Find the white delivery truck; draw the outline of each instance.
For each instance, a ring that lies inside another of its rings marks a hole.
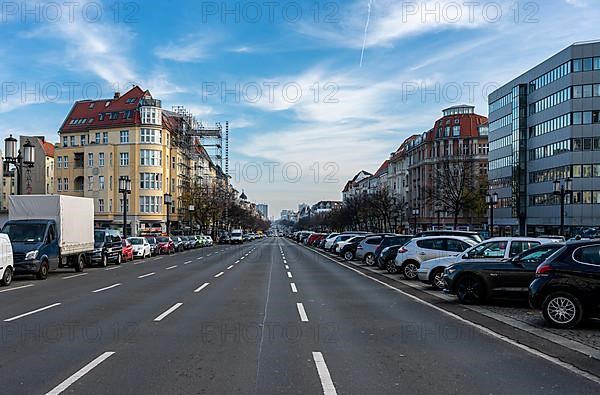
[[[94,206],[93,199],[58,195],[22,195],[8,197],[9,220],[2,227],[2,233],[6,233],[10,239],[13,251],[14,266],[15,274],[35,274],[38,279],[46,279],[49,270],[66,266],[73,267],[78,273],[85,268],[87,254],[92,253],[94,248]]]

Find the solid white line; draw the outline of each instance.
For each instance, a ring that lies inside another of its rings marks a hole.
[[[105,360],[112,356],[116,352],[105,352],[68,378],[50,391],[45,395],[58,395],[64,391],[70,386]]]
[[[288,278],[292,278],[292,276],[291,272],[288,271],[287,274]]]
[[[184,265],[187,265],[192,263],[192,261],[188,261],[184,262]]]
[[[289,266],[287,265],[285,265],[285,269],[288,270],[289,270]]]
[[[322,386],[324,395],[337,395],[337,393],[334,385],[329,371],[323,356],[321,352],[313,352],[312,354]]]
[[[211,283],[205,283],[199,287],[193,291],[195,292],[193,293],[198,293],[208,286]]]
[[[99,289],[92,291],[94,293],[102,292],[103,291],[117,287],[123,284],[119,283],[118,283],[110,286]]]
[[[105,269],[104,270],[108,271],[118,269],[122,267],[120,266],[112,266],[114,267],[110,267]],[[135,262],[134,264],[136,264]]]
[[[229,270],[233,268],[234,266],[235,265],[231,265],[227,267],[227,270]]]
[[[155,322],[158,322],[162,320],[167,316],[180,307],[183,303],[177,303],[154,319]]]
[[[170,270],[174,269],[178,267],[178,265],[174,265],[169,267],[168,267],[164,270]]]
[[[143,275],[141,275],[136,278],[141,279],[152,276],[156,274],[155,272],[153,272]]]
[[[80,273],[78,274],[72,275],[64,277],[61,278],[63,279],[69,279],[78,277],[87,275],[90,273]]]
[[[295,284],[296,283],[291,282],[293,283],[290,283],[291,288],[293,293],[297,293],[297,288]]]
[[[559,366],[575,374],[585,378],[597,384],[600,384],[600,377],[594,375],[580,369],[573,365],[564,362],[559,359],[546,354],[528,346],[517,342],[486,327],[467,320],[454,313],[443,309],[386,283],[365,274],[354,268],[345,265],[317,251],[304,247],[339,265],[355,272],[362,276],[367,278],[412,299],[417,302],[429,307],[472,327],[489,336],[502,341],[540,358]]]
[[[4,320],[4,322],[10,322],[42,311],[61,305],[61,303],[56,303],[49,305],[32,311],[15,316]]]
[[[217,274],[213,277],[217,278],[223,275],[224,273],[225,272],[221,272]]]
[[[33,284],[29,284],[27,285],[26,285],[10,288],[4,290],[0,290],[0,293],[12,291],[16,290],[31,287],[35,285]]]
[[[308,322],[308,318],[303,305],[302,303],[297,303],[297,308],[302,322]]]

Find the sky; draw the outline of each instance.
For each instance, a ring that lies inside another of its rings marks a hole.
[[[341,199],[341,192],[347,180],[362,169],[372,172],[409,136],[429,130],[444,108],[459,104],[475,105],[478,114],[487,115],[487,94],[574,42],[600,39],[597,26],[600,15],[597,0],[489,1],[468,2],[440,0],[403,1],[399,0],[277,1],[59,1],[6,1],[0,4],[0,135],[44,135],[51,142],[59,141],[57,131],[75,100],[108,98],[137,84],[162,101],[164,108],[183,105],[205,124],[230,121],[230,174],[235,187],[245,192],[252,201],[269,204],[269,215],[277,218],[282,209],[296,209],[299,203]]]

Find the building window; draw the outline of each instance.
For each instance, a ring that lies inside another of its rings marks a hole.
[[[140,142],[143,143],[150,143],[154,144],[155,143],[160,144],[162,143],[161,132],[160,130],[148,129],[146,129],[142,128],[140,134]]]
[[[63,137],[63,147],[67,147],[68,145],[68,137],[64,136],[66,137]]]
[[[101,140],[101,135],[100,133],[96,133],[95,136],[95,144],[100,144]]]
[[[64,156],[63,159],[63,166],[64,168],[68,168],[69,167],[68,156]]]
[[[93,176],[88,176],[88,190],[91,191],[93,190]]]
[[[140,152],[140,166],[161,166],[162,164],[161,156],[162,152],[155,150],[149,150],[142,149]]]
[[[453,136],[455,137],[459,137],[460,135],[460,126],[454,126],[453,129]]]
[[[93,153],[88,153],[88,167],[93,167],[94,164]]]
[[[87,142],[87,140],[86,135],[82,135],[81,134],[80,139],[81,146],[85,146]]]
[[[127,152],[121,152],[120,155],[120,166],[129,166],[129,153]]]
[[[62,180],[63,179],[59,178],[57,180],[57,191],[60,192],[62,191]]]
[[[111,151],[109,154],[109,166],[112,167],[113,165],[113,154]]]
[[[140,173],[140,189],[153,189],[162,190],[162,174],[156,173]]]
[[[63,189],[64,191],[68,191],[69,189],[69,182],[68,178],[64,178],[63,181]]]
[[[105,188],[105,177],[103,176],[99,176],[99,190],[104,190]]]
[[[145,213],[162,213],[162,197],[156,196],[140,196],[140,212]]]
[[[103,144],[108,144],[109,140],[108,139],[108,132],[103,132]]]
[[[104,206],[104,199],[98,199],[98,212],[104,212],[105,207]]]
[[[99,153],[99,165],[100,167],[104,167],[105,163],[105,154],[103,153]]]
[[[120,144],[129,143],[129,131],[127,130],[122,130],[124,131],[120,131]]]
[[[57,168],[62,168],[62,156],[58,156],[57,159]]]

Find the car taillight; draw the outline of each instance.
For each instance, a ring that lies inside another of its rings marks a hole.
[[[543,263],[539,265],[536,270],[536,277],[546,276],[550,274],[553,270],[553,268],[550,264],[546,263]]]
[[[405,248],[403,247],[402,247],[398,250],[398,253],[405,253],[409,251]]]

